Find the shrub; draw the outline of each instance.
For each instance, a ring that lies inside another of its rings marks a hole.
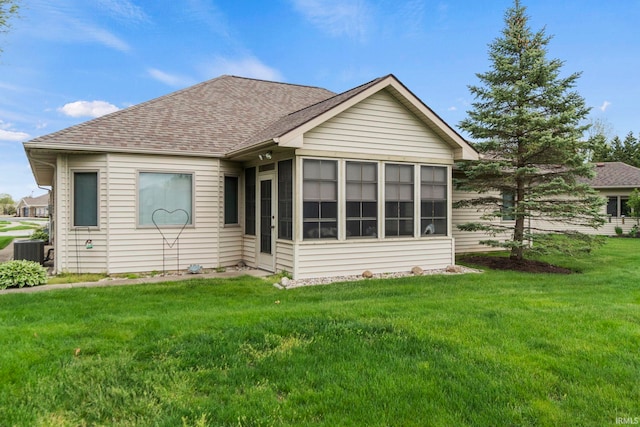
[[[50,242],[49,241],[49,235],[48,228],[44,227],[40,227],[34,231],[30,237],[31,240],[42,240],[46,243]]]
[[[636,223],[631,229],[629,233],[629,236],[634,237],[638,237],[638,235],[640,231],[639,227]]]
[[[616,235],[621,236],[623,233],[623,229],[621,228],[623,227],[617,226],[614,228]]]
[[[36,262],[25,260],[14,260],[0,264],[0,290],[9,287],[13,287],[34,286],[46,284],[47,280],[47,274],[46,269]]]

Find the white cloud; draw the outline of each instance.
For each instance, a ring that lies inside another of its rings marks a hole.
[[[97,42],[106,46],[123,52],[127,52],[131,50],[131,47],[124,41],[110,32],[97,26],[80,22],[74,22],[75,28],[79,33],[77,36],[87,41]]]
[[[90,117],[94,118],[120,110],[116,106],[105,101],[78,101],[66,104],[57,110],[70,117]]]
[[[604,112],[613,104],[610,102],[605,100],[601,106],[598,108],[603,112]]]
[[[0,140],[5,141],[11,141],[20,142],[28,139],[31,137],[28,133],[12,130],[13,125],[11,123],[7,123],[0,120]]]
[[[39,24],[33,28],[30,34],[49,40],[57,40],[75,43],[97,43],[124,52],[129,52],[131,48],[128,43],[107,29],[95,23],[95,17],[87,15],[84,8],[80,8],[70,0],[58,0],[54,2],[43,0],[33,0],[32,10],[37,10],[36,18]]]
[[[365,0],[291,0],[296,10],[300,13],[315,26],[333,36],[340,36],[344,35],[354,39],[364,40],[369,30],[371,18],[371,11]]]
[[[170,74],[154,68],[149,68],[147,71],[152,78],[170,86],[178,87],[183,86],[187,86],[193,84],[194,82],[192,79],[174,74]]]
[[[115,17],[131,22],[137,23],[138,22],[145,22],[149,20],[143,9],[128,0],[98,0],[98,3]]]
[[[455,106],[451,106],[446,110],[451,111],[457,111],[457,107]]]
[[[208,77],[216,77],[225,74],[274,81],[283,81],[283,76],[279,71],[264,64],[255,57],[247,57],[236,60],[218,57],[212,63],[205,66],[205,72]]]
[[[7,141],[12,141],[19,142],[24,141],[30,138],[30,135],[24,132],[15,131],[0,129],[0,140]]]

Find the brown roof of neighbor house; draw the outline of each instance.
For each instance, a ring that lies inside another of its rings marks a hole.
[[[222,156],[233,147],[256,139],[251,137],[291,113],[335,96],[333,92],[320,88],[259,80],[232,76],[222,76],[185,89],[32,140],[25,143],[25,147],[47,143],[53,148],[58,144],[69,146],[76,145],[80,148],[103,147],[113,151],[153,151]]]
[[[38,206],[48,206],[49,204],[49,193],[45,193],[45,194],[35,197],[24,197],[20,200],[18,204],[22,203],[26,205],[27,206],[33,207]]]
[[[595,164],[595,169],[596,176],[588,181],[593,188],[640,188],[640,168],[635,167],[622,162],[602,162]]]

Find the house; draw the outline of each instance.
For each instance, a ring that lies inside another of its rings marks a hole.
[[[35,197],[25,197],[20,200],[16,206],[16,216],[21,217],[48,217],[49,213],[49,193],[48,193]]]
[[[631,228],[638,221],[634,218],[630,218],[631,214],[630,210],[626,203],[631,192],[635,189],[640,189],[640,168],[635,167],[622,162],[600,162],[595,164],[595,177],[589,180],[590,185],[600,193],[607,201],[606,205],[603,209],[603,213],[606,213],[608,219],[604,226],[598,230],[598,234],[609,235],[615,235],[615,227],[620,227],[625,232],[629,232]]]
[[[454,263],[455,246],[452,231],[452,167],[455,161],[478,159],[476,150],[391,74],[338,94],[321,88],[225,76],[23,143],[37,184],[51,187],[54,208],[51,234],[56,255],[54,271],[111,273],[184,270],[195,264],[210,268],[244,264],[272,272],[287,271],[297,278],[359,274],[368,269],[374,273],[408,271],[416,265],[424,269],[438,269]]]
[[[602,206],[602,214],[607,216],[607,222],[598,229],[582,226],[571,226],[571,229],[587,234],[595,234],[609,236],[616,235],[615,228],[619,227],[627,234],[637,222],[637,218],[630,218],[630,210],[626,203],[631,192],[636,188],[640,189],[640,169],[621,162],[600,162],[594,164],[595,177],[588,179],[582,179],[599,193],[606,200],[606,204]],[[481,252],[491,250],[488,246],[482,245],[478,241],[488,238],[486,234],[479,232],[467,232],[458,230],[454,225],[468,222],[476,221],[480,213],[474,208],[453,209],[453,222],[454,226],[453,235],[456,240],[456,253]],[[567,228],[567,224],[532,220],[526,224],[531,227],[551,231],[561,231]],[[474,194],[462,192],[454,189],[452,196],[453,201],[474,197]],[[510,238],[509,234],[505,233],[494,237],[501,239]],[[506,222],[514,222],[507,219],[502,219]]]

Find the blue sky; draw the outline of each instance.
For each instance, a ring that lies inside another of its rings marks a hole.
[[[505,10],[513,4],[512,0],[245,0],[21,0],[22,11],[9,33],[0,36],[0,129],[0,193],[8,193],[16,200],[28,195],[45,193],[35,185],[21,142],[190,86],[223,74],[228,74],[323,87],[338,93],[391,72],[455,129],[465,116],[472,98],[466,86],[479,83],[475,74],[489,70],[487,45],[501,34]],[[592,109],[590,118],[604,120],[613,136],[640,132],[638,117],[640,109],[640,0],[523,0],[534,31],[545,27],[552,40],[549,46],[549,57],[565,60],[563,75],[581,71],[577,89]]]

